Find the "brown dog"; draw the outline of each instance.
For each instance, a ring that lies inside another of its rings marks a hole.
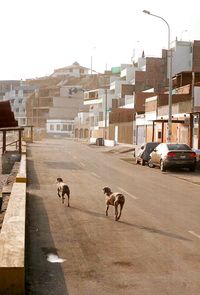
[[[105,187],[104,186],[103,191],[106,196],[105,198],[106,204],[106,216],[108,216],[108,213],[109,205],[111,205],[115,207],[115,220],[118,221],[120,219],[123,207],[125,202],[125,198],[124,195],[118,192],[114,192],[114,194],[109,187]],[[120,206],[120,210],[118,215],[118,213],[118,206]]]
[[[62,203],[64,204],[65,199],[65,195],[67,195],[68,199],[68,208],[70,205],[69,201],[70,199],[70,190],[67,184],[63,182],[63,179],[61,178],[57,178],[57,193],[59,197],[62,197]]]

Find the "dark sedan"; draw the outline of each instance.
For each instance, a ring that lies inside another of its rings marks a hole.
[[[156,166],[160,167],[161,171],[167,171],[165,170],[171,167],[180,168],[189,168],[190,171],[195,171],[196,163],[196,154],[187,144],[167,143],[161,143],[156,147],[150,155],[149,166],[152,167]]]

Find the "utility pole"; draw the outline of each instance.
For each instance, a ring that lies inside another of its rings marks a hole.
[[[105,93],[105,139],[107,139],[107,103],[108,105],[107,100],[107,86],[106,84]]]
[[[166,23],[168,30],[168,58],[167,56],[168,63],[169,85],[168,83],[169,87],[168,93],[169,91],[168,98],[168,127],[167,138],[167,142],[171,142],[172,130],[172,49],[170,49],[170,27],[168,23],[165,19],[160,16],[150,13],[150,11],[144,10],[143,9],[143,13],[147,14],[160,19]]]

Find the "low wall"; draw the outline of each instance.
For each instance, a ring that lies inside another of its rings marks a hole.
[[[4,219],[2,229],[0,235],[0,294],[14,294],[12,295],[24,294],[24,279],[25,271],[24,267],[25,243],[25,223],[26,193],[26,183],[14,183],[13,186],[8,205]]]
[[[19,183],[26,183],[27,181],[26,166],[26,156],[27,155],[23,154],[22,153],[21,158],[19,170],[16,177],[16,182]]]
[[[110,147],[114,147],[116,144],[117,143],[113,140],[104,140],[104,145]]]
[[[12,187],[11,194],[9,200],[7,209],[4,218],[2,228],[0,234],[0,294],[9,295],[20,295],[25,294],[25,228],[26,206],[26,156],[25,151],[21,158],[20,166],[16,180]]]
[[[116,145],[116,142],[114,140],[110,140],[104,139],[104,145],[110,147],[112,147]],[[96,142],[97,138],[93,137],[90,137],[89,139],[89,143],[92,144],[96,144]]]

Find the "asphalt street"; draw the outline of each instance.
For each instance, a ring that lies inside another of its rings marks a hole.
[[[200,285],[200,256],[199,252],[200,242],[200,198],[198,180],[198,175],[183,171],[162,173],[159,169],[152,169],[131,163],[122,159],[121,155],[112,154],[104,147],[91,146],[71,140],[57,139],[49,139],[31,144],[28,148],[28,184],[26,238],[26,294],[83,295],[105,295],[110,294],[129,295],[199,295]],[[114,218],[114,208],[109,208],[109,216],[105,217],[105,198],[102,191],[103,186],[110,186],[112,190],[124,193],[126,200],[120,221],[116,222]],[[71,191],[71,207],[62,204],[56,193],[56,177],[62,177],[69,186]],[[194,177],[195,181],[190,180]]]

